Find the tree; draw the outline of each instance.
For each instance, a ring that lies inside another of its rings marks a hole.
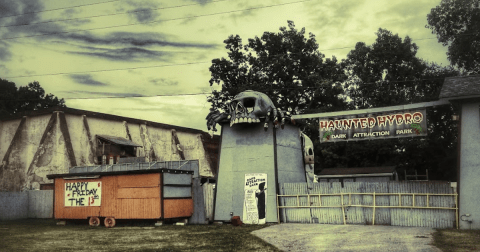
[[[65,103],[63,99],[60,99],[52,94],[45,94],[45,90],[40,86],[39,82],[35,81],[25,86],[21,86],[17,89],[15,83],[5,80],[0,78],[0,115],[11,115],[27,111],[36,110],[58,106],[65,107]]]
[[[431,29],[433,34],[437,35],[438,42],[449,48],[447,54],[451,63],[456,66],[465,70],[470,73],[480,73],[480,0],[442,0],[440,4],[431,10],[427,16],[428,24],[426,27]]]
[[[416,56],[418,46],[410,40],[408,36],[402,40],[398,35],[384,29],[378,29],[376,42],[369,46],[362,42],[357,43],[355,49],[350,52],[342,64],[348,77],[345,83],[346,87],[346,95],[351,99],[350,108],[364,108],[390,106],[430,101],[437,99],[445,77],[458,75],[457,71],[451,67],[442,67],[434,63],[427,63]],[[428,128],[429,136],[423,137],[355,142],[325,146],[322,153],[325,166],[373,166],[396,165],[400,171],[417,169],[433,171],[433,179],[453,179],[451,172],[455,170],[456,138],[457,134],[456,123],[451,120],[451,115],[455,112],[451,105],[428,108],[427,113]],[[451,167],[444,167],[448,163]]]
[[[247,90],[254,90],[267,94],[272,100],[276,107],[295,115],[313,109],[320,109],[326,110],[345,105],[339,95],[343,92],[339,82],[344,76],[336,58],[328,59],[318,51],[318,45],[313,34],[309,34],[308,38],[305,37],[305,29],[297,30],[293,22],[288,20],[288,27],[281,27],[279,33],[266,32],[260,37],[249,39],[247,44],[243,45],[239,35],[231,35],[224,42],[228,51],[228,58],[212,59],[210,85],[217,84],[222,86],[221,91],[213,91],[208,100],[211,104],[211,110],[224,110],[227,102],[240,92]]]

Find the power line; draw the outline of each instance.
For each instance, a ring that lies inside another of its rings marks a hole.
[[[58,10],[67,9],[71,9],[80,7],[96,5],[101,4],[109,3],[113,2],[122,1],[120,0],[112,0],[110,1],[100,2],[87,4],[79,5],[75,6],[65,7],[53,9],[38,11],[22,13],[23,14],[17,14],[9,16],[0,17],[0,19],[11,17],[13,17],[30,14],[45,12],[53,11]]]
[[[147,11],[156,10],[161,10],[178,8],[191,6],[200,5],[200,3],[196,3],[192,4],[189,4],[174,6],[169,7],[151,8],[142,9],[134,11],[119,12],[117,13],[100,15],[84,17],[66,19],[52,20],[45,21],[32,23],[24,24],[8,25],[4,26],[0,26],[0,28],[11,27],[25,26],[41,24],[58,22],[69,21],[84,19],[96,18],[110,16],[121,15]],[[211,1],[210,3],[222,2],[228,0],[218,0],[216,1]]]
[[[31,75],[17,76],[13,76],[5,77],[6,79],[31,77],[46,76],[64,75],[71,74],[89,73],[106,72],[114,71],[129,70],[145,69],[152,68],[170,67],[174,66],[191,65],[201,64],[212,63],[210,62],[192,62],[188,63],[181,63],[177,64],[161,65],[150,66],[136,67],[125,68],[111,69],[107,69],[88,71],[68,72],[57,73],[43,74]]]
[[[37,37],[50,35],[65,34],[76,32],[92,31],[97,30],[108,29],[138,25],[143,24],[160,23],[158,22],[174,21],[187,19],[205,17],[233,13],[245,11],[262,9],[267,8],[282,6],[300,3],[312,1],[314,0],[303,0],[299,1],[270,5],[259,7],[255,7],[237,10],[206,14],[179,18],[166,19],[153,21],[136,23],[123,25],[119,25],[103,27],[99,27],[95,28],[79,30],[65,31],[60,32],[48,33],[33,35],[16,37],[12,37],[0,39],[0,41],[7,40],[17,39],[22,38]]]

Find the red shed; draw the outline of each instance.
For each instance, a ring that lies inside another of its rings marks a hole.
[[[175,218],[189,218],[193,213],[192,180],[193,171],[165,169],[153,169],[151,170],[140,170],[105,172],[72,173],[68,174],[56,174],[46,175],[50,179],[54,179],[55,191],[54,217],[59,220],[76,219],[89,219],[90,225],[96,226],[100,224],[100,218],[104,218],[105,227],[113,227],[116,219],[152,219],[161,220]]]

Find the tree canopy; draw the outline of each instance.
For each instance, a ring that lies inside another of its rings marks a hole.
[[[217,84],[222,86],[221,92],[214,91],[208,101],[212,104],[211,110],[225,109],[225,102],[231,100],[236,94],[245,90],[253,90],[265,93],[271,98],[277,108],[296,114],[315,108],[330,109],[334,107],[339,108],[344,107],[344,101],[338,96],[343,92],[339,82],[345,77],[335,58],[329,59],[318,51],[318,45],[313,34],[305,35],[305,29],[297,30],[293,21],[288,21],[288,27],[281,27],[279,33],[266,32],[260,37],[248,39],[248,43],[244,45],[239,35],[231,35],[224,42],[228,51],[228,58],[212,59],[210,85]]]
[[[25,86],[16,87],[15,83],[0,78],[0,115],[11,115],[27,111],[36,110],[58,106],[65,107],[65,103],[63,99],[60,99],[52,94],[45,94],[45,90],[40,85],[37,81],[32,82]]]
[[[447,54],[449,59],[452,64],[466,70],[470,73],[480,73],[480,0],[442,0],[440,4],[431,10],[427,16],[428,24],[426,27],[431,29],[433,33],[437,35],[438,42],[445,46],[449,45]]]

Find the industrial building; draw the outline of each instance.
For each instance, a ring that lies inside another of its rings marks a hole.
[[[211,178],[215,177],[218,158],[218,150],[219,136],[212,137],[204,131],[183,127],[101,113],[61,107],[56,107],[7,117],[0,118],[0,157],[2,161],[0,168],[0,191],[18,191],[36,189],[47,186],[53,182],[47,178],[47,174],[55,174],[68,173],[71,167],[136,162],[199,160],[199,176],[206,178]]]

